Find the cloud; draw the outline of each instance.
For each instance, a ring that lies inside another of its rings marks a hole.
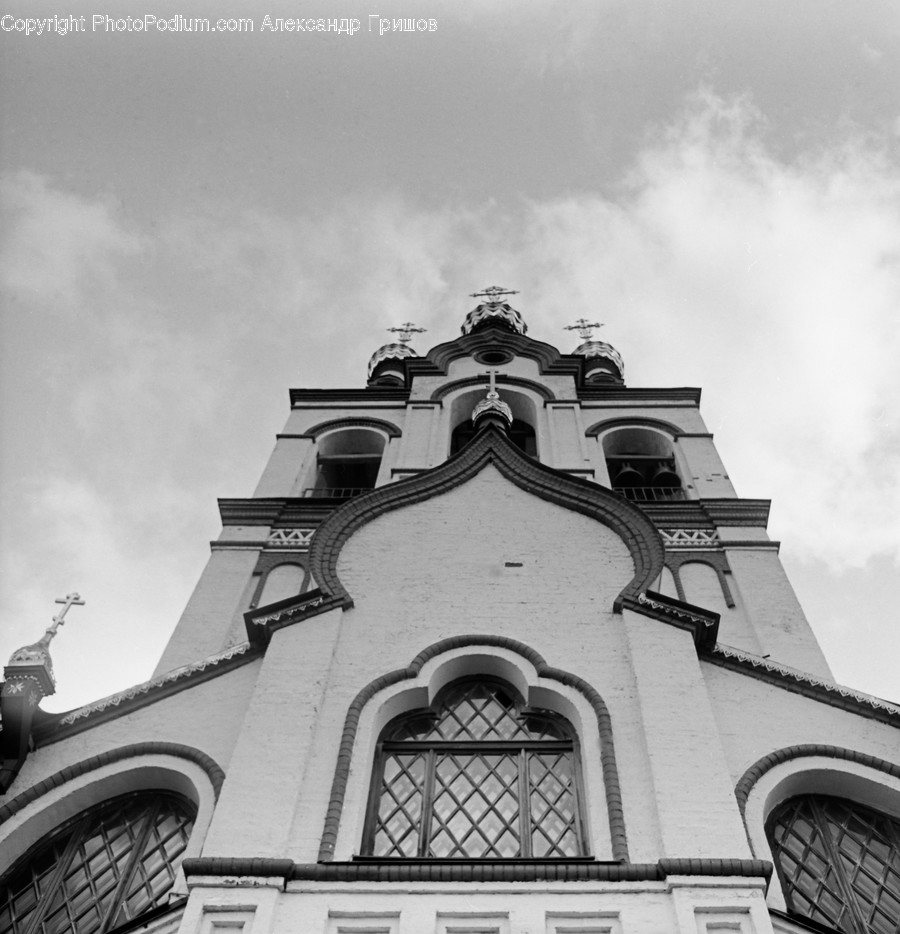
[[[56,308],[70,308],[99,281],[108,281],[119,258],[137,255],[142,249],[143,239],[123,224],[111,198],[92,199],[52,186],[45,177],[25,170],[0,176],[0,207],[3,211],[5,235],[0,258],[0,284],[14,295],[51,304]]]
[[[749,101],[696,94],[679,118],[649,131],[643,151],[618,186],[575,197],[488,204],[422,205],[391,191],[334,203],[329,211],[282,217],[220,201],[137,224],[108,197],[88,198],[28,172],[5,178],[2,190],[8,213],[2,281],[16,302],[11,358],[25,391],[5,399],[6,617],[28,621],[29,639],[39,636],[49,598],[74,587],[86,592],[99,630],[111,633],[124,614],[158,631],[162,618],[171,626],[203,560],[204,541],[216,533],[215,496],[248,495],[286,414],[286,385],[361,386],[369,354],[389,337],[384,329],[410,319],[430,330],[414,342],[419,351],[456,336],[472,291],[495,282],[514,289],[533,336],[570,351],[575,342],[561,328],[583,314],[607,322],[602,335],[623,352],[631,386],[700,385],[704,391],[703,411],[740,495],[774,499],[772,534],[790,542],[792,552],[839,569],[858,567],[876,555],[900,557],[900,436],[895,400],[900,398],[900,172],[867,138],[785,162],[767,149],[765,123]],[[178,598],[154,604],[154,581]],[[55,325],[61,308],[75,333]]]

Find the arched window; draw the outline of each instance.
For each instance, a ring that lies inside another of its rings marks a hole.
[[[508,684],[482,679],[453,682],[438,695],[432,708],[394,719],[383,731],[376,760],[365,848],[366,854],[386,858],[551,858],[576,856],[585,854],[576,779],[577,764],[573,731],[563,718],[549,711],[527,708]]]
[[[787,800],[774,811],[767,825],[767,831],[786,902],[790,911],[848,934],[897,934],[900,911],[900,821],[846,799],[822,795],[808,795]]]
[[[186,847],[195,815],[194,807],[178,795],[160,792],[140,792],[113,799],[76,816],[22,859],[0,881],[0,934],[102,934],[127,922],[162,903],[175,878],[176,869]]]

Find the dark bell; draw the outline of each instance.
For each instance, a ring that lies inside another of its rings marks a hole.
[[[644,479],[641,473],[625,461],[614,479],[614,485],[618,487],[638,487],[644,485]]]

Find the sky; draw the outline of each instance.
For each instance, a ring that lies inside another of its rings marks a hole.
[[[388,338],[385,329],[410,319],[428,330],[413,343],[419,353],[456,335],[474,292],[494,283],[513,289],[532,336],[569,353],[578,341],[562,328],[582,316],[605,323],[598,335],[623,353],[629,387],[702,386],[702,412],[740,496],[773,500],[769,530],[839,683],[900,701],[900,6],[893,0],[621,0],[400,2],[201,0],[50,4],[37,0],[6,0],[0,17],[0,505],[0,655],[39,638],[65,593],[77,589],[87,604],[72,609],[52,646],[58,689],[42,708],[67,710],[148,679],[220,531],[216,497],[249,497],[288,413],[288,387],[362,387],[369,355]],[[106,16],[252,19],[254,31],[107,30]],[[266,17],[360,19],[356,33],[263,30]],[[17,19],[84,15],[84,31],[24,33]],[[394,18],[435,20],[435,30],[393,31]]]

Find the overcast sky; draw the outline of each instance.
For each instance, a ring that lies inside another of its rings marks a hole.
[[[2,656],[39,637],[57,609],[52,600],[75,588],[86,598],[52,645],[59,691],[44,709],[65,710],[148,678],[219,533],[216,497],[249,496],[288,412],[288,387],[362,387],[367,359],[393,326],[410,318],[429,330],[414,343],[419,352],[457,335],[473,291],[496,282],[513,289],[532,336],[570,352],[577,341],[561,328],[582,315],[606,323],[600,335],[624,355],[628,386],[702,386],[702,411],[740,496],[773,499],[770,531],[839,682],[900,700],[900,5],[894,0],[643,0],[327,3],[236,0],[69,3],[7,0],[10,16],[85,15],[85,33],[0,31],[2,251],[2,542]],[[251,17],[254,33],[92,30],[92,15]],[[357,34],[260,31],[266,16],[359,18]],[[436,19],[434,32],[370,32],[371,15]]]

